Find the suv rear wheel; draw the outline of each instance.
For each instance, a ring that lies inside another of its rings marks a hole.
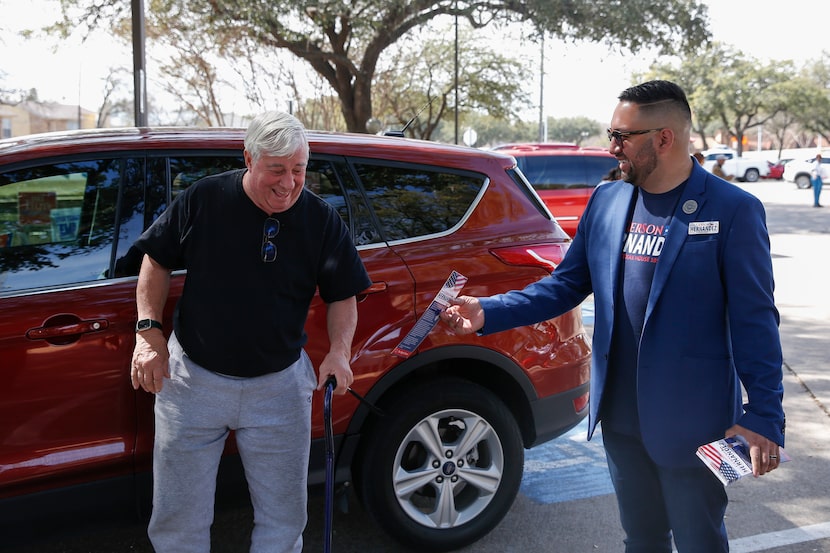
[[[524,451],[518,427],[510,411],[498,397],[486,388],[460,379],[443,379],[411,389],[386,404],[386,417],[380,419],[368,437],[359,466],[359,490],[367,511],[394,537],[404,543],[432,551],[447,551],[472,543],[494,528],[508,511],[519,489],[523,467]]]

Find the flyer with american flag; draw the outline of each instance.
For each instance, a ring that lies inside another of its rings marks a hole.
[[[467,278],[456,271],[452,272],[429,306],[417,321],[415,325],[392,352],[393,354],[403,358],[408,358],[412,354],[438,322],[440,313],[448,306],[450,299],[457,297],[460,291],[467,282]]]
[[[749,474],[752,474],[752,467],[749,455],[749,445],[742,436],[737,436],[718,440],[700,446],[697,450],[697,455],[706,465],[715,476],[726,486]],[[785,453],[783,449],[779,449],[780,462],[790,461],[790,457]]]

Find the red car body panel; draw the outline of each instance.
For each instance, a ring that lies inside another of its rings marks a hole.
[[[768,162],[769,168],[769,173],[762,178],[773,179],[779,180],[782,179],[785,167],[784,163],[776,163]]]

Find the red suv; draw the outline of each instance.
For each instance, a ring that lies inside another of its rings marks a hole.
[[[574,236],[587,202],[595,187],[605,180],[616,180],[620,177],[608,178],[619,163],[605,148],[584,148],[571,143],[508,144],[495,149],[501,153],[506,153],[515,157],[519,168],[536,190],[562,227],[570,236]]]
[[[469,279],[463,292],[479,296],[521,287],[548,274],[565,253],[570,241],[526,184],[508,155],[391,137],[310,133],[311,156],[306,185],[336,208],[347,223],[374,284],[359,297],[359,323],[353,345],[354,389],[385,413],[382,417],[350,395],[336,397],[334,408],[337,484],[353,484],[368,512],[392,535],[408,545],[434,551],[453,549],[471,543],[492,529],[511,507],[523,472],[523,451],[568,431],[584,418],[588,399],[590,348],[578,309],[547,322],[485,337],[458,337],[439,324],[409,358],[391,354],[454,269]],[[139,258],[132,244],[180,191],[205,175],[243,166],[243,129],[120,129],[39,135],[0,141],[0,464],[0,535],[32,528],[40,515],[65,515],[83,505],[110,511],[119,505],[147,507],[153,435],[152,395],[131,389],[128,369],[134,344],[136,278]],[[317,366],[326,352],[325,310],[318,297],[307,320],[309,354]],[[325,472],[321,397],[315,397],[310,485],[323,483]],[[164,327],[170,329],[172,312],[186,274],[174,273]],[[237,470],[232,443],[227,449],[228,470]]]

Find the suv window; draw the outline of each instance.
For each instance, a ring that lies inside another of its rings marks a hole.
[[[85,282],[105,278],[109,267],[117,209],[118,187],[126,162],[118,159],[95,159],[52,164],[0,173],[0,276],[0,292],[4,292]]]
[[[587,182],[591,188],[604,180],[608,176],[610,171],[618,166],[618,162],[615,158],[611,158],[588,156],[584,156],[583,161],[587,176]]]
[[[316,159],[312,157],[309,161],[306,173],[306,187],[319,196],[337,210],[343,220],[349,228],[354,242],[356,246],[378,243],[383,241],[364,198],[354,180],[347,164],[341,160]]]
[[[123,190],[122,205],[122,220],[119,231],[114,274],[117,277],[138,275],[143,254],[132,245],[141,234],[164,210],[173,198],[186,188],[205,176],[245,167],[242,153],[220,152],[209,154],[178,154],[163,157],[151,156],[147,161],[146,194],[144,188],[144,180],[139,178],[127,179]]]
[[[583,158],[576,156],[526,156],[517,158],[517,165],[536,189],[553,189],[566,188],[573,184],[585,186],[585,173],[583,165]]]
[[[231,170],[245,168],[244,159],[241,153],[237,156],[220,155],[212,156],[177,155],[169,157],[169,168],[171,200],[175,198],[180,192],[203,177],[222,173]]]
[[[424,236],[448,231],[460,222],[488,181],[484,175],[443,172],[424,167],[378,165],[363,162],[353,164],[371,205],[380,222],[386,240],[392,241]]]
[[[548,190],[578,188],[591,188],[597,185],[617,163],[615,159],[609,156],[555,155],[522,156],[516,155],[517,165],[537,190]]]

